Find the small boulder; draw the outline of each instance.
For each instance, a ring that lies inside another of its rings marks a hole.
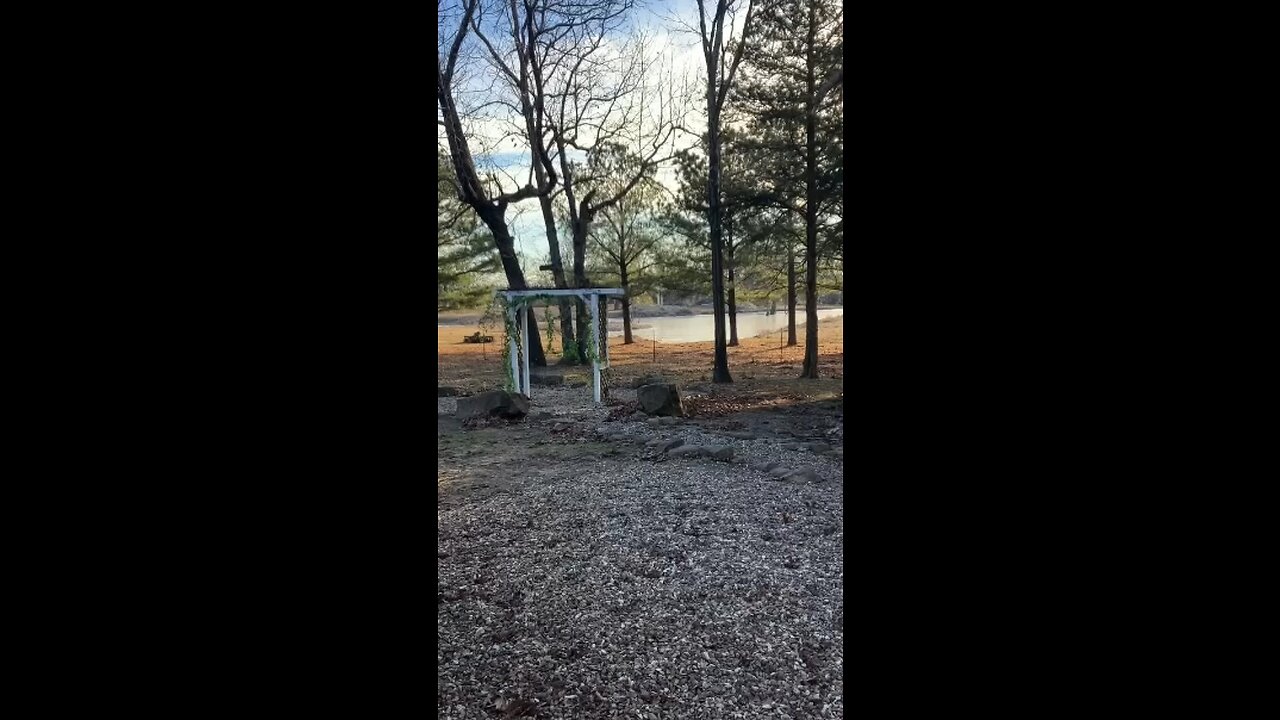
[[[645,385],[656,384],[666,384],[668,381],[663,377],[655,375],[644,375],[634,380],[631,385],[631,389],[639,389]]]
[[[458,396],[459,392],[458,388],[451,386],[438,386],[438,397],[451,397]]]
[[[657,418],[659,425],[669,426],[678,424],[681,420],[679,418],[672,416],[665,416]]]
[[[774,479],[783,479],[792,474],[793,470],[788,468],[779,466],[772,469],[768,472]]]
[[[777,468],[782,467],[783,463],[779,461],[771,461],[764,466],[764,470],[770,472]]]
[[[464,398],[459,398],[455,415],[458,419],[463,420],[478,417],[487,417],[494,416],[510,419],[518,419],[524,417],[530,409],[530,399],[521,393],[510,393],[503,390],[495,390]]]
[[[812,452],[821,454],[830,450],[831,446],[824,442],[811,442],[806,444],[806,448]]]
[[[657,450],[661,452],[667,452],[684,444],[684,440],[679,438],[670,439],[656,438],[647,442],[646,446]]]
[[[734,448],[727,446],[712,446],[707,449],[711,457],[717,460],[729,462],[732,458],[734,453]]]
[[[820,482],[822,479],[813,468],[806,467],[796,470],[785,477],[786,480],[794,482],[804,481],[813,482]]]
[[[648,384],[639,388],[637,397],[643,411],[649,415],[683,417],[685,412],[677,386],[669,383],[662,384]]]
[[[683,445],[683,444],[668,451],[668,455],[672,457],[700,457],[708,453],[705,447],[693,445]]]

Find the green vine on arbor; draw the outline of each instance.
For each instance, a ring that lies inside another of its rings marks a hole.
[[[554,337],[554,324],[551,320],[551,303],[556,297],[539,295],[521,296],[511,301],[505,295],[495,295],[494,300],[486,310],[480,321],[482,332],[495,327],[500,316],[503,326],[502,351],[505,386],[508,391],[514,391],[517,385],[519,358],[523,356],[523,348],[517,320],[513,320],[513,315],[518,318],[518,311],[521,306],[532,312],[536,312],[531,304],[540,299],[548,301],[544,314],[544,320],[547,325],[548,352]],[[602,358],[593,343],[587,342],[580,345],[579,339],[568,339],[563,343],[562,356],[576,359],[580,350],[590,366]],[[611,369],[606,366],[600,369],[601,400],[607,400]],[[602,311],[599,315],[599,336],[602,343],[607,343],[607,315]],[[513,357],[511,351],[513,338],[515,342],[517,355]]]
[[[513,334],[514,329],[509,320],[507,311],[508,305],[504,296],[495,295],[492,301],[487,307],[479,322],[479,326],[483,335],[491,335],[500,321],[504,327],[500,345],[500,351],[503,363],[504,387],[509,391],[513,391],[515,387],[515,377],[513,369],[513,359],[510,352],[510,337],[519,338],[518,334]]]
[[[553,352],[553,345],[555,333],[555,325],[552,320],[551,309],[551,303],[544,305],[544,321],[546,328],[547,344],[546,353],[549,354]]]

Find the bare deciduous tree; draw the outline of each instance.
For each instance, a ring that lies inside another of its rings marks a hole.
[[[643,36],[638,36],[620,49],[612,51],[604,46],[607,36],[602,26],[576,45],[566,46],[558,57],[555,89],[547,96],[554,101],[551,125],[556,155],[560,166],[566,212],[572,238],[574,285],[586,287],[585,258],[590,228],[597,215],[620,202],[659,166],[675,157],[674,139],[683,126],[687,106],[671,69],[659,67],[660,61]],[[613,153],[620,147],[632,160],[624,174],[607,179],[592,177],[592,154]],[[586,314],[579,308],[578,335],[585,331]],[[570,157],[570,149],[585,155],[587,163],[573,161]]]
[[[725,329],[725,292],[723,272],[723,235],[721,185],[721,120],[723,111],[753,25],[753,0],[748,0],[740,39],[733,39],[733,12],[742,0],[716,0],[709,17],[707,0],[697,0],[700,39],[707,71],[706,84],[708,174],[707,197],[712,267],[712,288],[714,312],[714,363],[712,381],[718,383],[733,382],[728,367]]]
[[[544,169],[536,186],[531,180],[515,191],[503,191],[500,181],[492,175],[486,183],[481,181],[455,97],[455,82],[464,47],[479,10],[479,0],[441,0],[437,78],[437,99],[440,112],[438,123],[444,128],[452,166],[457,178],[459,199],[473,209],[493,236],[510,289],[524,289],[528,286],[514,247],[514,241],[506,221],[506,213],[509,205],[547,192],[557,182],[554,167],[545,153],[532,152],[531,163]],[[528,313],[530,360],[534,365],[545,366],[546,362],[534,314]]]

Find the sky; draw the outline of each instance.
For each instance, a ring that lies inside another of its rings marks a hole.
[[[492,99],[497,71],[481,62],[474,62],[459,69],[455,99],[464,115],[474,116],[465,122],[469,144],[481,173],[496,172],[503,178],[504,189],[513,190],[525,183],[529,177],[530,155],[527,140],[513,132],[518,115],[490,104],[478,113],[487,117],[475,119],[476,112],[468,112],[466,108],[476,108]],[[691,94],[682,96],[687,105],[686,127],[695,134],[705,131],[705,102],[697,88],[706,74],[698,37],[669,19],[674,17],[696,31],[698,14],[695,0],[640,0],[645,4],[632,12],[631,32],[642,32],[650,38],[652,55],[661,55],[663,64],[678,79],[688,81]],[[522,264],[531,283],[550,282],[549,273],[541,273],[536,268],[548,253],[543,221],[537,199],[530,199],[509,207],[507,218],[519,252],[527,259]],[[658,172],[658,180],[672,190],[676,189],[674,168],[669,164]],[[687,147],[696,141],[693,135],[680,134],[679,147]],[[581,159],[582,153],[570,151],[570,159]],[[443,128],[438,126],[439,140],[444,145]],[[612,49],[621,46],[621,37]]]

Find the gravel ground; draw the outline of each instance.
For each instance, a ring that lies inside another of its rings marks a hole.
[[[445,507],[438,513],[438,716],[442,718],[822,718],[843,717],[843,515],[842,461],[804,451],[784,450],[776,440],[736,440],[687,424],[653,427],[643,422],[604,422],[608,410],[590,406],[589,389],[534,389],[535,403],[558,421],[576,420],[588,436],[598,427],[625,451],[617,457],[540,462],[519,473],[524,479],[500,492]],[[734,446],[734,462],[667,458],[639,444],[654,437],[680,437],[690,443]],[[822,482],[776,482],[755,466],[773,460],[816,469]],[[451,414],[455,400],[441,397],[438,411]],[[440,462],[440,478],[461,472]]]

